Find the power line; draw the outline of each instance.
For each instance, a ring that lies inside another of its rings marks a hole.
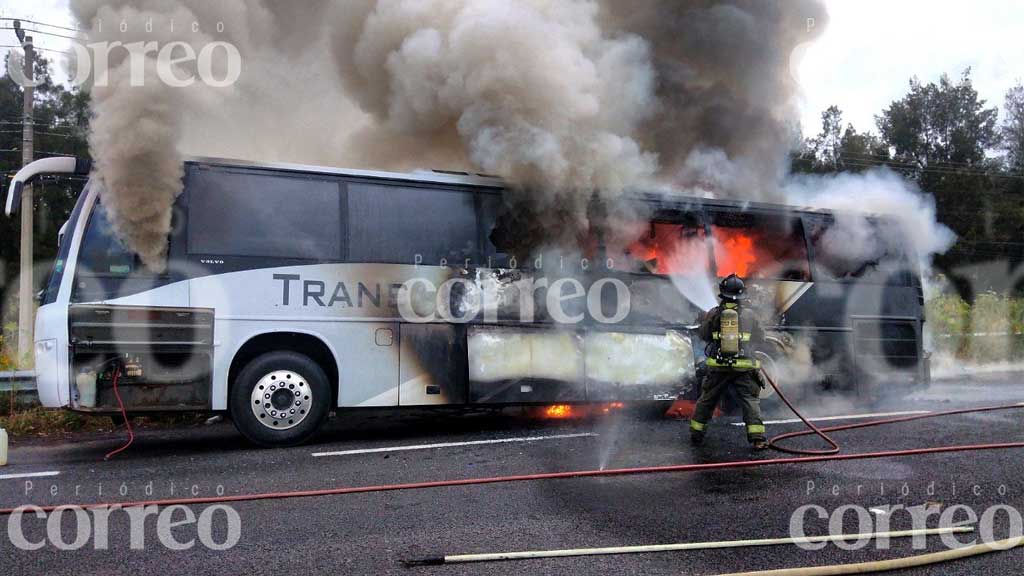
[[[1009,179],[1024,179],[1024,174],[1014,172],[994,171],[987,171],[979,168],[972,170],[937,167],[922,167],[915,164],[893,160],[876,162],[862,159],[844,159],[840,156],[842,165],[865,168],[886,167],[904,171],[956,176],[970,176],[989,177]],[[810,158],[802,156],[792,156],[793,161],[799,161],[806,162],[811,165],[818,165],[819,161],[815,158]]]
[[[30,33],[41,34],[74,40],[81,40],[81,37],[75,36],[71,36],[57,33],[34,29],[22,28],[20,29],[26,33]],[[7,30],[17,30],[12,26],[4,27],[0,25],[0,29]]]
[[[882,154],[875,154],[860,152],[854,152],[840,151],[838,155],[858,156],[873,159],[879,159],[885,161],[899,161],[892,157]],[[929,162],[929,165],[934,165],[941,166],[945,165],[954,166],[961,166],[971,168],[977,168],[976,164],[964,162],[942,160],[940,161]]]
[[[10,120],[0,120],[0,124],[17,125],[23,125],[24,123],[20,116],[8,116],[5,118],[10,118]],[[69,124],[65,122],[56,122],[51,125],[76,126],[73,124]],[[32,122],[31,125],[38,125],[49,126],[52,124],[48,124],[40,122]]]
[[[74,154],[66,152],[62,152],[39,150],[35,150],[34,153],[37,154],[53,155],[62,156],[74,156]],[[22,150],[18,148],[12,148],[10,149],[0,149],[0,152],[6,152],[11,153],[16,152],[21,154]]]
[[[876,161],[893,164],[901,164],[909,167],[920,168],[928,168],[961,171],[986,171],[976,164],[948,161],[937,161],[922,165],[911,161],[901,160],[883,155],[842,152],[838,156],[866,162]]]
[[[949,166],[941,166],[942,162],[922,166],[916,163],[880,156],[878,160],[857,157],[857,155],[848,155],[841,153],[838,158],[847,163],[859,163],[874,166],[876,165],[895,166],[918,171],[928,171],[936,173],[959,174],[981,174],[988,175],[992,173],[980,167],[964,164],[967,168],[960,168]],[[1004,172],[1003,174],[1010,174],[1014,176],[1021,176],[1021,174]]]
[[[33,49],[38,50],[56,53],[65,54],[72,54],[71,51],[46,48],[33,44]],[[21,46],[17,45],[0,45],[0,48],[22,48]]]
[[[41,135],[46,135],[59,137],[66,138],[74,138],[78,135],[71,134],[51,132],[41,131],[35,131],[34,134]],[[12,133],[16,134],[20,134],[23,132],[20,130],[0,130],[0,133],[8,134]]]
[[[77,28],[45,23],[28,19],[23,18],[5,17],[0,17],[0,21],[6,20],[13,21],[17,20],[22,22],[26,22],[34,25],[50,27],[60,29],[77,32],[82,32],[82,30]]]

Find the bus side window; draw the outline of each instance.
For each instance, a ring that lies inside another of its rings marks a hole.
[[[474,193],[459,190],[379,184],[349,183],[348,188],[349,236],[349,260],[353,262],[462,266],[468,261],[471,265],[479,259],[479,243]]]
[[[189,187],[188,252],[193,255],[200,255],[328,262],[340,261],[342,249],[342,211],[339,187],[336,181],[288,175],[273,175],[210,169],[195,172]]]
[[[505,208],[502,196],[495,194],[480,194],[480,214],[479,223],[482,239],[484,265],[494,268],[504,268],[510,266],[510,257],[507,235],[506,231],[498,228],[498,220]],[[525,263],[521,264],[517,262],[517,267],[522,267]]]
[[[735,274],[745,278],[756,278],[801,281],[810,281],[810,268],[801,219],[784,214],[722,211],[712,213],[713,252],[719,277]]]

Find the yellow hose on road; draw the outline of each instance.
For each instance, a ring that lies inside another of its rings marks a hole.
[[[724,574],[719,576],[831,576],[873,573],[925,566],[1000,551],[1009,550],[1024,544],[1024,538],[1016,537],[989,543],[985,543],[939,552],[887,560],[839,565],[780,569]]]
[[[406,567],[476,562],[486,562],[546,558],[681,551],[785,545],[846,541],[881,538],[903,538],[915,536],[930,536],[974,531],[971,526],[928,529],[921,529],[855,534],[846,534],[729,541],[679,543],[667,544],[552,550],[540,550],[508,552],[450,555],[402,561]]]

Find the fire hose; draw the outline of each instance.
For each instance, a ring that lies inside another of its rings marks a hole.
[[[827,432],[935,417],[1001,410],[1024,409],[1024,403],[939,412],[902,418],[876,420],[852,425],[818,428],[797,412],[811,430],[781,435],[772,439],[771,444],[779,451],[800,454],[814,454],[805,456],[693,464],[684,464],[638,467],[582,470],[402,483],[254,493],[203,497],[158,499],[138,501],[49,505],[37,507],[43,511],[52,511],[63,506],[76,505],[86,509],[156,505],[186,505],[295,498],[476,485],[529,481],[667,473],[693,472],[827,462],[914,456],[947,453],[1024,448],[1024,441],[995,443],[938,446],[909,449],[843,454],[838,454],[834,448],[823,453],[780,447],[776,443],[787,438],[813,433],[827,437]],[[14,512],[15,508],[0,509],[0,515],[8,515]],[[774,382],[768,379],[769,383],[778,390]],[[829,438],[829,444],[839,446]]]
[[[777,451],[790,454],[814,456],[825,456],[839,454],[840,446],[827,433],[832,432],[878,426],[947,416],[1007,410],[1024,408],[1024,404],[1012,404],[934,412],[922,414],[873,420],[857,423],[820,428],[800,413],[766,371],[762,369],[761,374],[788,408],[806,425],[809,429],[781,434],[770,439],[768,443],[769,447]],[[815,434],[829,444],[830,448],[822,450],[792,448],[780,445],[781,441]],[[896,453],[908,455],[920,453],[917,448],[903,451],[895,451]]]
[[[876,420],[856,424],[819,428],[806,418],[792,405],[772,379],[765,373],[765,378],[787,405],[810,430],[783,434],[771,439],[770,444],[775,450],[804,456],[698,464],[683,464],[611,469],[583,470],[375,485],[338,487],[321,489],[282,491],[203,497],[158,499],[138,501],[30,506],[30,510],[51,511],[69,506],[75,506],[85,509],[120,508],[155,505],[161,506],[235,502],[423,489],[528,481],[633,475],[678,472],[691,472],[825,462],[888,458],[947,453],[1024,448],[1024,442],[1010,442],[943,446],[847,454],[839,454],[839,445],[828,436],[830,432],[953,415],[1015,409],[1024,409],[1024,403],[945,411],[905,417]],[[816,434],[830,444],[831,449],[812,451],[778,446],[780,441],[810,434]],[[924,560],[934,562],[985,553],[998,549],[997,542],[985,545],[937,553]],[[788,572],[769,572],[777,575],[792,574],[853,574],[892,568],[873,568],[869,566],[851,565],[855,571],[842,572],[843,566],[820,567],[831,571],[805,572],[800,569]],[[25,510],[24,507],[0,509],[0,515],[7,515]],[[906,562],[919,561],[921,557],[901,559]],[[894,561],[867,564],[885,566]]]

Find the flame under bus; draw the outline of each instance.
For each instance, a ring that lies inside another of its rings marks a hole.
[[[329,392],[314,399],[331,407],[545,404],[695,399],[704,345],[691,329],[699,309],[682,295],[691,288],[673,283],[673,276],[701,274],[719,278],[733,272],[750,279],[751,293],[776,335],[775,356],[803,349],[815,363],[814,379],[854,389],[868,382],[921,383],[928,377],[922,348],[923,300],[914,255],[885,252],[858,260],[829,243],[830,231],[841,224],[829,213],[776,206],[638,196],[629,200],[633,220],[615,228],[633,230],[627,242],[597,230],[572,257],[524,245],[523,215],[509,212],[500,180],[480,176],[438,173],[401,174],[198,159],[186,162],[183,192],[174,204],[166,272],[152,273],[116,238],[95,186],[87,186],[69,219],[36,321],[36,369],[43,405],[103,414],[118,410],[111,382],[115,366],[120,372],[120,393],[129,411],[234,410],[232,392],[250,365],[280,349],[300,354],[321,371]],[[413,321],[400,310],[401,287],[413,279],[454,288],[441,298],[412,294]],[[256,442],[302,441],[276,420]],[[628,290],[628,314],[611,323],[602,321],[616,316],[619,284]],[[553,301],[537,284],[553,285],[568,278]],[[266,411],[285,410],[267,396]],[[253,415],[264,410],[254,390]],[[882,219],[870,225],[892,230]],[[73,161],[61,169],[80,169]]]

